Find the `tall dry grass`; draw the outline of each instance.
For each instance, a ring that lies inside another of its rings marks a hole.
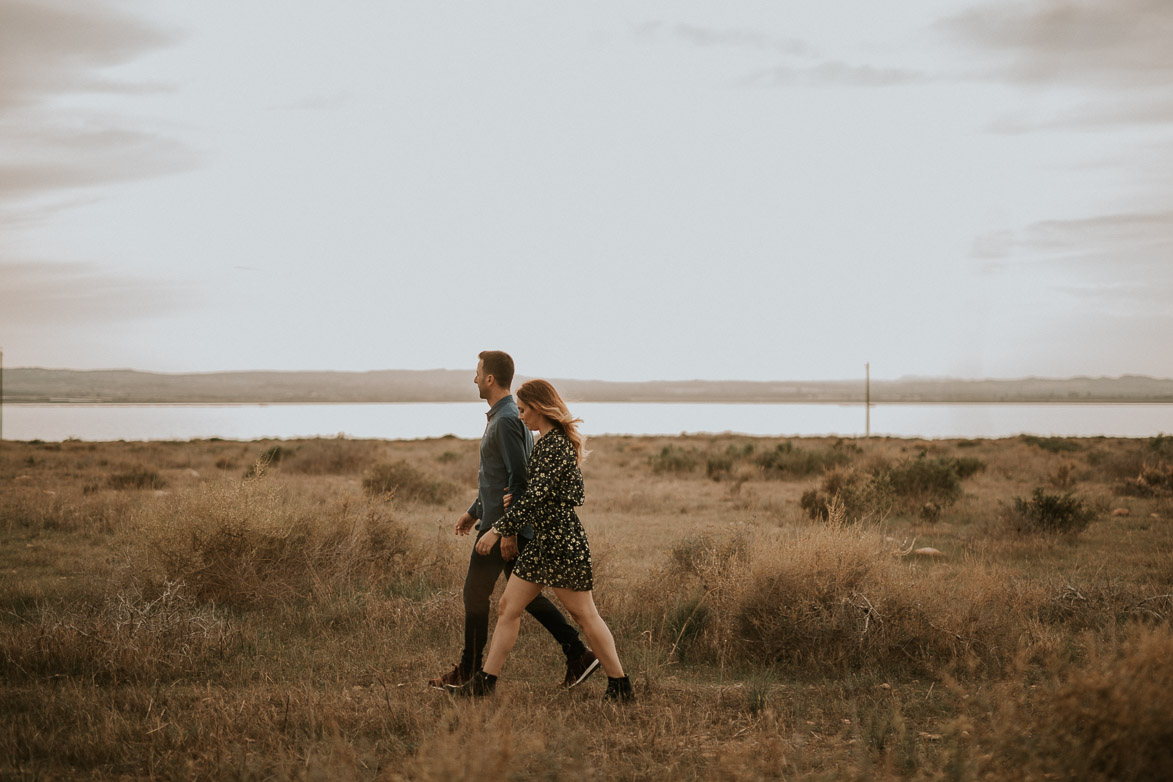
[[[1173,613],[1173,499],[1122,492],[1123,467],[1158,456],[1164,442],[1101,440],[1042,445],[1023,441],[793,441],[717,436],[690,438],[597,438],[586,470],[588,503],[580,512],[599,558],[597,599],[640,696],[629,709],[603,703],[598,680],[570,693],[560,691],[562,655],[529,619],[491,702],[457,703],[423,684],[454,661],[462,630],[461,584],[471,541],[452,536],[452,525],[475,491],[476,443],[445,438],[407,443],[360,441],[4,444],[0,455],[0,599],[0,775],[6,778],[401,779],[503,778],[522,779],[1147,779],[1168,776],[1170,618]],[[872,513],[850,524],[832,501],[827,520],[812,520],[798,503],[830,473],[806,471],[807,455],[834,453],[834,468],[871,476],[910,462],[987,466],[959,477],[961,495],[931,520],[916,512]],[[1009,531],[1003,516],[1014,499],[1052,485],[1060,467],[1095,516],[1077,537]],[[447,484],[445,496],[367,490],[362,482],[379,465],[408,465],[400,485]],[[692,470],[656,469],[666,446],[695,457]],[[275,445],[283,455],[248,481],[241,474]],[[799,452],[793,466],[768,470],[757,457]],[[122,480],[110,476],[152,473],[162,482]]]

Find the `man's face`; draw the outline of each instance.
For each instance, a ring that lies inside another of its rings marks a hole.
[[[486,400],[489,398],[489,383],[484,371],[483,360],[479,360],[474,381],[478,388],[480,398]]]

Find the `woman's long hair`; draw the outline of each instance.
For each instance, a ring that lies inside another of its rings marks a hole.
[[[553,386],[547,380],[535,379],[524,382],[517,390],[517,397],[527,405],[551,420],[557,428],[561,430],[570,441],[575,450],[577,463],[581,464],[590,452],[585,449],[586,438],[578,429],[581,419],[573,417],[564,401]]]

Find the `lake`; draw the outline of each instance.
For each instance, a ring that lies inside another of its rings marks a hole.
[[[484,428],[486,404],[470,403],[205,405],[71,404],[4,404],[2,424],[3,439],[58,441],[72,438],[86,441],[224,439],[243,440],[346,436],[365,439],[420,439],[452,434],[462,438],[479,438]],[[1173,432],[1173,404],[884,404],[871,407],[871,434],[883,436],[937,438],[994,438],[1018,435],[1147,437]],[[866,427],[863,404],[578,403],[572,410],[583,419],[586,434],[663,434],[731,432],[762,436],[862,436]]]

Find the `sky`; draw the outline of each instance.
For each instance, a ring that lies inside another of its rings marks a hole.
[[[212,0],[190,3],[136,0],[3,0],[0,4],[0,347],[6,367],[125,368],[167,372],[472,368],[481,349],[507,349],[523,375],[604,379],[832,379],[919,376],[986,378],[1146,375],[1173,377],[1173,5],[1167,0],[917,0],[820,3],[593,0],[589,3]]]

